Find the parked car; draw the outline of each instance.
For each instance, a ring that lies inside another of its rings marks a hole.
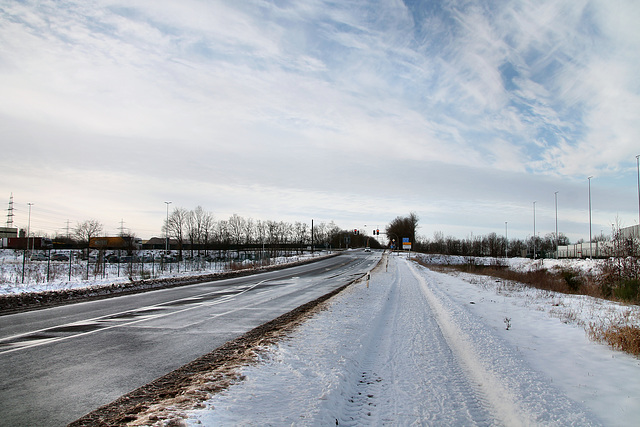
[[[62,253],[56,253],[52,254],[50,259],[53,261],[69,261],[69,257],[66,254]]]
[[[33,261],[45,261],[48,259],[46,255],[39,253],[35,253],[31,255],[30,260]]]
[[[113,263],[118,263],[119,261],[119,257],[115,254],[111,254],[106,256],[105,257],[106,262]]]

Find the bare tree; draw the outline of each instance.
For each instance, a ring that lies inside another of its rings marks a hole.
[[[169,216],[167,224],[165,224],[165,230],[167,231],[167,235],[173,237],[177,241],[179,253],[179,258],[182,259],[182,252],[185,232],[187,224],[189,213],[185,208],[175,208],[173,212]]]
[[[99,236],[103,231],[103,225],[96,220],[92,219],[93,220],[86,220],[82,223],[78,222],[76,226],[73,230],[73,234],[76,239],[88,250],[91,238]]]
[[[252,218],[248,218],[248,219],[244,221],[243,228],[244,239],[244,243],[248,245],[249,244],[253,243],[255,240],[255,223],[253,219]]]
[[[304,245],[308,237],[308,224],[301,222],[296,222],[293,227],[293,238],[296,243],[296,251],[304,251]]]
[[[259,220],[257,220],[256,223],[255,227],[256,235],[256,242],[260,244],[264,244],[265,243],[268,232],[267,231],[267,222]]]
[[[198,238],[198,226],[195,211],[187,211],[185,218],[185,228],[186,236],[189,242],[190,256],[193,257],[194,251]]]
[[[327,227],[327,235],[328,235],[327,239],[328,243],[334,242],[335,241],[337,242],[342,231],[335,223],[334,220],[330,221]]]
[[[215,232],[216,223],[213,214],[209,212],[204,212],[201,219],[200,236],[201,242],[205,247],[205,252],[207,247]]]
[[[202,206],[197,206],[192,212],[192,224],[194,235],[194,243],[201,245],[206,243],[208,233],[211,229],[213,225],[213,218],[211,214],[203,209]]]
[[[234,213],[228,220],[228,224],[230,236],[232,240],[232,243],[238,245],[242,243],[245,224],[245,219]]]
[[[267,238],[267,242],[270,244],[272,256],[274,255],[274,251],[280,242],[279,243],[278,223],[275,221],[269,220],[266,222]]]
[[[278,223],[279,240],[286,248],[291,239],[293,232],[293,228],[291,224],[287,222],[282,221]]]
[[[230,241],[228,221],[224,220],[220,220],[216,225],[216,229],[215,233],[217,242],[222,245],[229,245]]]
[[[327,227],[326,223],[322,222],[319,222],[314,225],[314,238],[315,242],[313,243],[323,245],[327,240],[328,233],[327,232]]]
[[[390,239],[396,237],[399,239],[408,238],[411,243],[414,244],[419,220],[416,214],[412,212],[407,217],[396,217],[386,228],[386,234]],[[402,242],[398,242],[399,245]]]

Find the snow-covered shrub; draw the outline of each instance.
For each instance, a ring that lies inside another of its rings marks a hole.
[[[639,293],[640,287],[640,280],[636,279],[625,279],[627,280],[622,280],[614,290],[614,294],[619,300],[626,301],[636,303],[640,302],[640,297]]]
[[[582,279],[580,273],[572,269],[565,269],[560,272],[561,276],[566,283],[569,289],[573,292],[578,292],[582,285]]]

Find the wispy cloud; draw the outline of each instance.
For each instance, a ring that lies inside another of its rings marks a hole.
[[[237,194],[269,193],[300,213],[326,201],[329,194],[340,200],[332,212],[357,210],[356,200],[363,193],[385,206],[405,184],[394,171],[410,167],[401,177],[424,177],[446,189],[436,195],[447,207],[456,205],[444,199],[466,193],[462,182],[444,178],[458,174],[461,168],[472,168],[478,174],[464,176],[478,181],[484,173],[491,184],[496,173],[548,186],[547,176],[580,181],[586,173],[605,178],[628,170],[640,137],[637,117],[640,110],[640,32],[636,31],[640,8],[634,1],[612,3],[594,0],[481,2],[449,1],[426,2],[370,1],[333,2],[314,0],[287,3],[255,0],[246,2],[188,0],[184,2],[103,0],[96,2],[12,2],[0,5],[0,123],[16,143],[9,158],[18,163],[35,156],[39,164],[72,162],[85,169],[89,157],[102,174],[139,170],[141,182],[164,181],[168,192],[180,193],[172,183],[180,179],[241,188]],[[483,192],[499,205],[523,190],[506,185],[499,195]],[[294,208],[295,198],[282,195],[305,193],[310,201]],[[351,193],[343,189],[351,179],[358,183]],[[437,175],[424,174],[424,167],[439,171]]]

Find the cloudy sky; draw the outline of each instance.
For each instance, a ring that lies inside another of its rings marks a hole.
[[[224,220],[234,213],[247,218],[293,221],[334,221],[342,228],[382,227],[397,216],[414,212],[420,217],[420,234],[431,238],[435,231],[461,238],[494,232],[520,238],[533,234],[534,201],[537,231],[543,236],[555,229],[555,191],[558,195],[558,227],[573,240],[589,237],[588,176],[591,180],[593,234],[609,233],[613,222],[626,226],[638,224],[637,156],[640,151],[640,2],[633,0],[428,1],[412,0],[270,0],[152,0],[32,1],[0,0],[0,199],[4,210],[14,193],[14,226],[27,227],[28,203],[32,203],[31,229],[53,234],[88,218],[99,219],[108,233],[116,233],[122,224],[142,238],[160,234],[168,200],[173,207],[192,209],[199,205]]]

